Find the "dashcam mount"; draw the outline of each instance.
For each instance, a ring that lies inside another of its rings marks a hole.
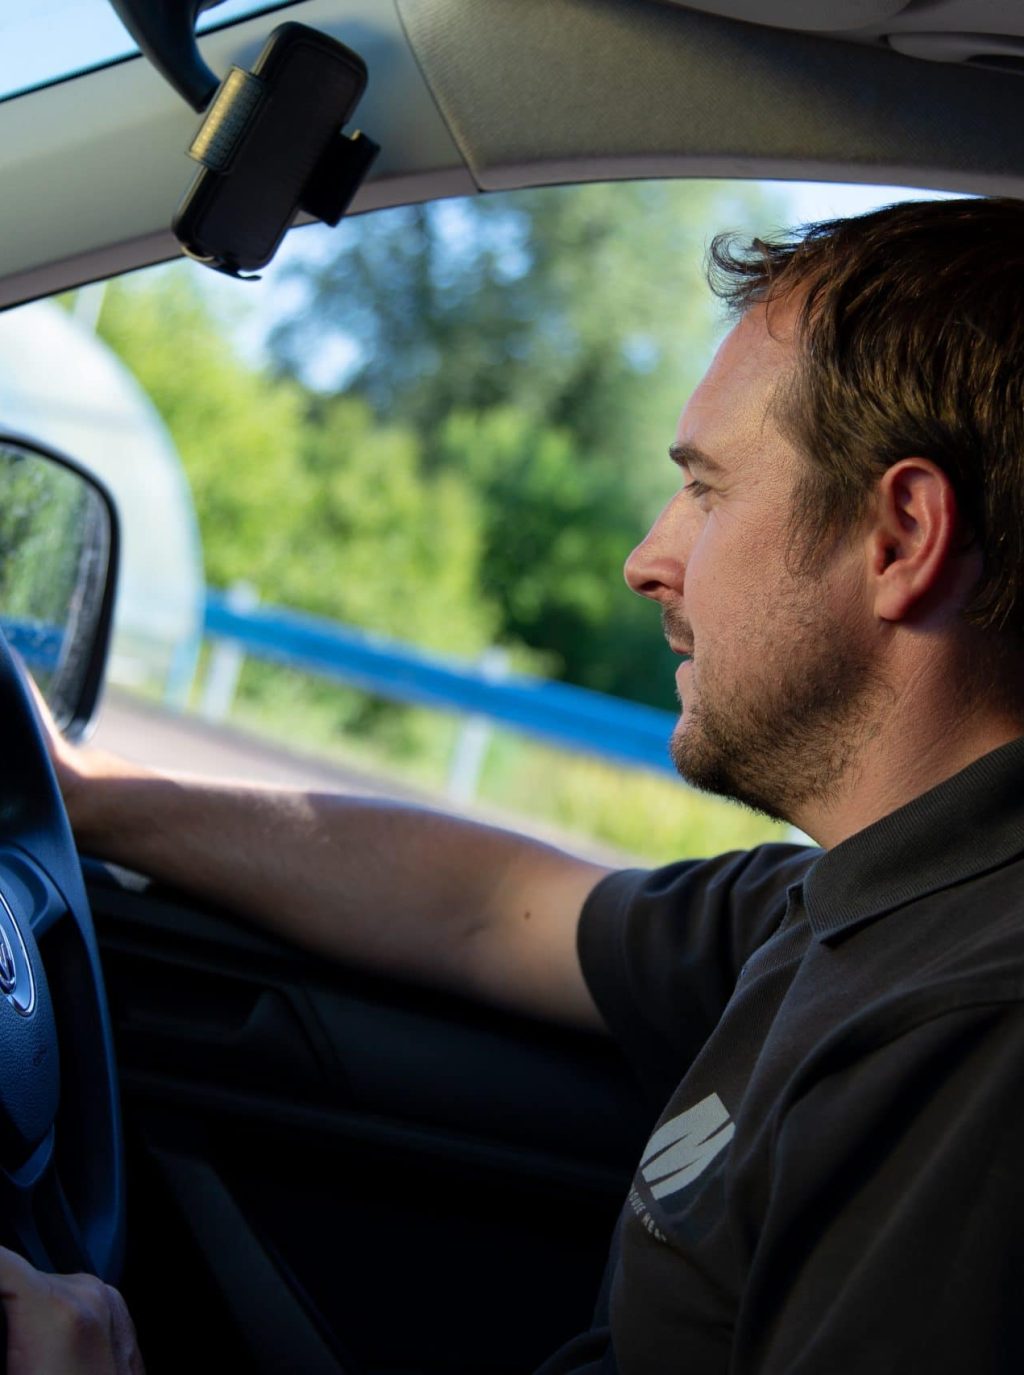
[[[204,264],[238,278],[270,262],[285,233],[300,211],[333,226],[339,222],[380,150],[363,132],[343,133],[366,88],[366,65],[356,53],[327,35],[298,23],[285,23],[274,30],[250,73],[233,66],[219,87],[188,153],[201,167],[174,214],[171,227],[186,253]]]
[[[267,264],[299,212],[336,226],[380,151],[362,132],[344,133],[366,88],[367,70],[361,56],[329,36],[299,23],[284,23],[274,30],[250,72],[233,66],[221,83],[203,60],[195,38],[195,23],[200,11],[214,7],[220,0],[109,0],[147,59],[188,103],[206,117],[187,152],[201,166],[173,216],[172,229],[188,256],[237,278]]]

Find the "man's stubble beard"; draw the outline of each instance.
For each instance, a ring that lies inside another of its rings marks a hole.
[[[671,758],[682,777],[700,789],[735,800],[770,817],[792,822],[799,815],[805,823],[808,806],[832,803],[856,771],[865,745],[878,729],[886,688],[867,652],[832,611],[821,604],[820,584],[800,581],[780,618],[766,628],[779,634],[772,639],[760,634],[761,648],[748,641],[751,669],[744,681],[716,682],[714,667],[697,644],[692,676],[700,673],[699,691],[688,704],[685,728],[681,717],[670,743]],[[663,617],[669,637],[685,643],[684,622],[667,612]]]

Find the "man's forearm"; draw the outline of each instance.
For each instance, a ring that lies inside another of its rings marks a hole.
[[[387,973],[414,977],[545,1016],[597,1025],[596,1015],[575,963],[574,930],[580,904],[604,870],[513,833],[424,809],[340,795],[228,784],[150,773],[103,757],[90,776],[65,789],[73,825],[82,851],[135,868],[251,918],[307,948]]]

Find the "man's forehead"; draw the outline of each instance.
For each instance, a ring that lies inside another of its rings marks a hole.
[[[771,409],[780,383],[790,376],[795,359],[793,332],[784,316],[780,321],[779,312],[773,309],[770,331],[764,307],[755,307],[744,314],[722,341],[709,367],[687,403],[680,418],[676,439],[681,446],[693,445],[712,451],[741,431],[747,434],[763,430],[771,415]]]

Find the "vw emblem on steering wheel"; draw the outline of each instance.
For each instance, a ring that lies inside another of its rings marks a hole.
[[[13,992],[17,982],[17,972],[13,949],[6,933],[0,928],[0,994],[8,995]]]
[[[0,997],[6,997],[17,1012],[28,1017],[34,1012],[36,1000],[35,978],[26,945],[13,912],[5,897],[0,892]]]

